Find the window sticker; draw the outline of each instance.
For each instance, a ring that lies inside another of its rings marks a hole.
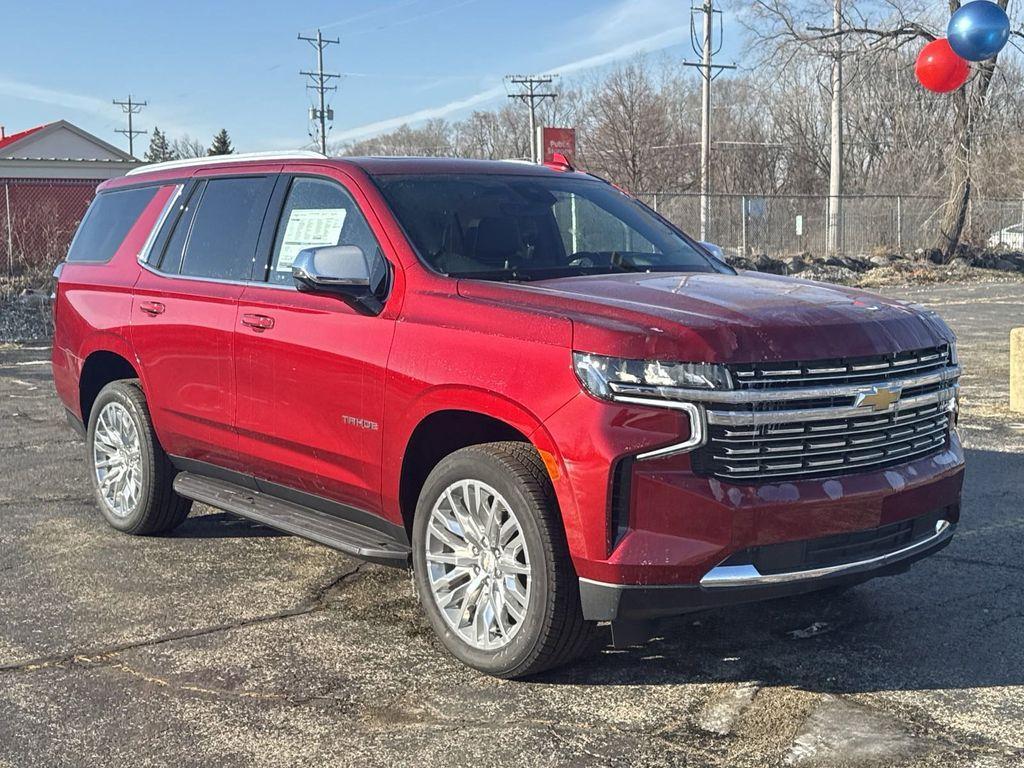
[[[283,272],[290,271],[293,263],[299,252],[306,248],[337,245],[346,216],[347,211],[343,208],[320,208],[316,209],[293,209],[290,213],[274,271]]]

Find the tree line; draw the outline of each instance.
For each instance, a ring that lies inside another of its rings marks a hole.
[[[831,26],[831,4],[813,0],[737,0],[731,4],[743,26],[745,45],[736,74],[719,77],[713,84],[711,191],[755,195],[827,195],[830,157],[830,72],[834,54],[841,50],[844,63],[844,194],[928,195],[946,200],[937,220],[936,246],[951,257],[962,232],[971,198],[1019,198],[1024,192],[1024,77],[1017,52],[1009,48],[999,58],[976,67],[968,84],[955,95],[938,95],[924,91],[914,79],[914,61],[921,44],[942,34],[948,14],[924,0],[847,1],[842,33],[807,32],[813,27]],[[678,56],[642,56],[592,76],[563,81],[555,87],[559,97],[540,106],[542,124],[577,128],[577,164],[634,192],[696,191],[699,187],[700,79]],[[530,152],[526,107],[511,102],[493,110],[478,110],[462,121],[437,120],[331,148],[339,155],[428,155],[485,158],[526,158]],[[948,0],[949,12],[959,7],[961,0]]]
[[[208,156],[234,154],[234,150],[227,129],[222,129],[214,136],[209,148],[187,134],[172,140],[165,133],[155,126],[152,133],[149,146],[143,158],[144,162],[151,163]]]

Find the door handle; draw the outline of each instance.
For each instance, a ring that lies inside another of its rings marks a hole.
[[[257,314],[243,314],[241,322],[242,324],[252,328],[258,332],[273,328],[275,323],[274,318],[265,315]]]
[[[166,308],[163,303],[155,301],[142,301],[139,306],[140,311],[151,316],[156,316],[164,313]]]

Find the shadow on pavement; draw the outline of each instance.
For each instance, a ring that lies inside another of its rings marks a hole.
[[[739,682],[792,686],[812,691],[840,693],[892,690],[964,689],[1024,684],[1024,569],[1020,554],[1024,549],[1024,522],[1019,501],[1024,489],[1024,454],[969,450],[962,519],[953,543],[943,551],[913,566],[908,573],[874,580],[839,595],[814,594],[678,617],[660,624],[657,638],[641,647],[620,651],[608,650],[597,657],[537,679],[550,684],[616,685]]]
[[[191,516],[169,535],[173,538],[211,539],[230,538],[278,537],[286,534],[238,516],[225,512],[216,512],[211,514]]]

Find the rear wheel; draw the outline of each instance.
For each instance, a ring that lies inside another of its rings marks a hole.
[[[491,675],[510,678],[534,674],[569,662],[592,644],[595,624],[582,620],[577,578],[570,562],[553,491],[545,469],[535,450],[526,443],[506,442],[473,446],[457,451],[441,461],[426,480],[418,502],[413,531],[415,580],[419,597],[430,623],[448,650],[467,665]]]
[[[162,533],[173,529],[187,517],[192,502],[179,496],[173,490],[174,469],[159,443],[153,430],[145,398],[135,379],[111,382],[100,391],[91,409],[87,435],[90,474],[97,502],[107,522],[116,529],[132,534],[147,535]]]

